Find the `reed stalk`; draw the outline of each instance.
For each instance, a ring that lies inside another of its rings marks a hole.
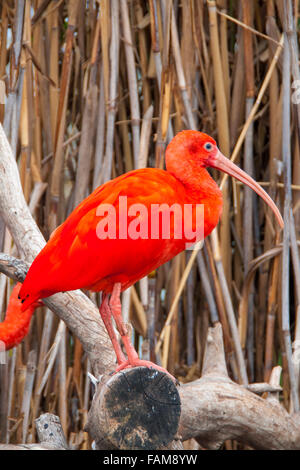
[[[220,322],[222,326],[227,369],[232,380],[243,383],[270,381],[278,384],[279,363],[282,367],[280,400],[289,411],[299,410],[300,278],[299,250],[300,216],[299,72],[297,20],[300,12],[299,0],[247,2],[189,0],[181,3],[177,0],[101,0],[89,3],[73,0],[9,1],[0,2],[0,117],[17,163],[29,209],[46,239],[80,201],[105,181],[137,168],[154,167],[165,168],[165,150],[171,138],[182,129],[202,130],[215,138],[222,152],[255,177],[284,212],[285,228],[282,233],[269,209],[241,184],[213,170],[212,174],[223,190],[224,205],[221,223],[213,236],[205,240],[204,247],[180,256],[153,272],[124,294],[124,319],[131,323],[133,341],[146,358],[164,365],[184,383],[200,378],[208,328]],[[0,364],[0,425],[1,443],[37,442],[35,419],[48,410],[60,417],[68,441],[80,449],[91,449],[91,443],[84,429],[94,390],[90,380],[93,364],[88,361],[80,342],[48,308],[42,306],[34,315],[28,336],[17,348],[5,355],[6,365]],[[29,234],[24,232],[24,244],[14,244],[14,228],[9,232],[0,213],[0,247],[3,252],[32,261],[33,255],[25,243]],[[4,318],[13,283],[0,273],[0,319]],[[243,448],[243,444],[227,440],[225,449]],[[90,299],[98,304],[101,296],[93,292]],[[44,243],[39,239],[36,244],[40,249]]]

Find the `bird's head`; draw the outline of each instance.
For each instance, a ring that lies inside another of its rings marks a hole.
[[[184,130],[176,135],[168,145],[166,153],[166,160],[167,168],[172,166],[176,168],[179,162],[186,172],[185,164],[191,168],[195,169],[200,168],[211,167],[219,170],[235,178],[252,189],[267,203],[274,213],[281,228],[283,228],[284,224],[282,217],[275,203],[259,184],[250,176],[221,153],[215,140],[210,136],[202,132],[191,130]]]

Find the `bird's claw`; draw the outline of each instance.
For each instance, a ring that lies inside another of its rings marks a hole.
[[[175,384],[175,385],[179,385],[179,383],[177,379],[173,376],[165,369],[163,367],[159,366],[156,364],[149,361],[143,360],[138,358],[133,361],[131,361],[127,360],[118,365],[114,373],[117,373],[125,369],[136,367],[146,367],[150,369],[157,370],[162,372],[169,376]]]

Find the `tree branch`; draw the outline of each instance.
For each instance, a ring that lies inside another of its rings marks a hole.
[[[35,420],[36,424],[37,432],[40,444],[21,444],[17,445],[13,444],[0,444],[0,450],[68,450],[69,448],[62,427],[59,417],[53,414],[49,413],[45,413]]]
[[[218,449],[226,439],[233,439],[257,449],[300,449],[300,418],[299,414],[291,415],[276,401],[264,399],[251,392],[245,387],[234,383],[228,376],[224,368],[224,356],[222,332],[221,324],[209,329],[203,368],[204,373],[200,379],[181,386],[179,391],[183,413],[182,414],[178,432],[182,440],[194,438],[206,449]],[[274,383],[270,384],[274,387]]]
[[[289,415],[276,399],[278,384],[272,378],[271,399],[263,399],[244,387],[233,382],[227,375],[221,325],[209,329],[203,368],[203,376],[198,380],[181,386],[179,390],[182,410],[178,432],[182,440],[196,437],[203,447],[211,449],[219,448],[226,439],[235,439],[257,449],[300,449],[300,420],[298,415]],[[23,282],[30,263],[46,243],[31,215],[23,195],[17,166],[3,129],[0,124],[0,213],[13,237],[21,257],[27,261],[18,260],[5,254],[0,254],[0,271],[10,277]],[[95,376],[113,369],[114,356],[112,347],[100,318],[97,308],[80,290],[68,293],[60,293],[44,300],[45,304],[60,317],[80,340],[90,359]],[[178,441],[173,441],[168,448],[175,448]],[[263,390],[262,386],[258,386],[259,391]]]
[[[32,216],[24,198],[19,176],[18,168],[2,126],[0,123],[0,213],[12,236],[21,256],[26,262],[1,255],[1,271],[22,283],[30,264],[46,243]],[[113,369],[115,358],[112,346],[101,319],[97,308],[80,290],[66,293],[59,293],[44,300],[45,304],[64,321],[68,327],[81,341],[86,352],[89,356],[94,373],[98,375]]]

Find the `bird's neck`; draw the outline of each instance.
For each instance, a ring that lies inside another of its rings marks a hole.
[[[218,223],[222,212],[223,199],[222,198],[222,193],[216,182],[213,179],[208,172],[205,167],[199,167],[195,168],[190,164],[186,164],[183,170],[175,168],[170,165],[167,166],[167,171],[173,175],[184,187],[186,195],[186,203],[199,204],[204,204],[204,216],[205,220],[204,233],[205,237],[210,234]]]
[[[205,167],[197,165],[193,162],[184,162],[184,165],[180,162],[172,160],[167,162],[166,168],[168,172],[172,174],[175,178],[181,182],[185,188],[187,195],[191,198],[203,203],[212,199],[215,201],[219,199],[222,203],[222,193],[217,184],[209,174]]]

